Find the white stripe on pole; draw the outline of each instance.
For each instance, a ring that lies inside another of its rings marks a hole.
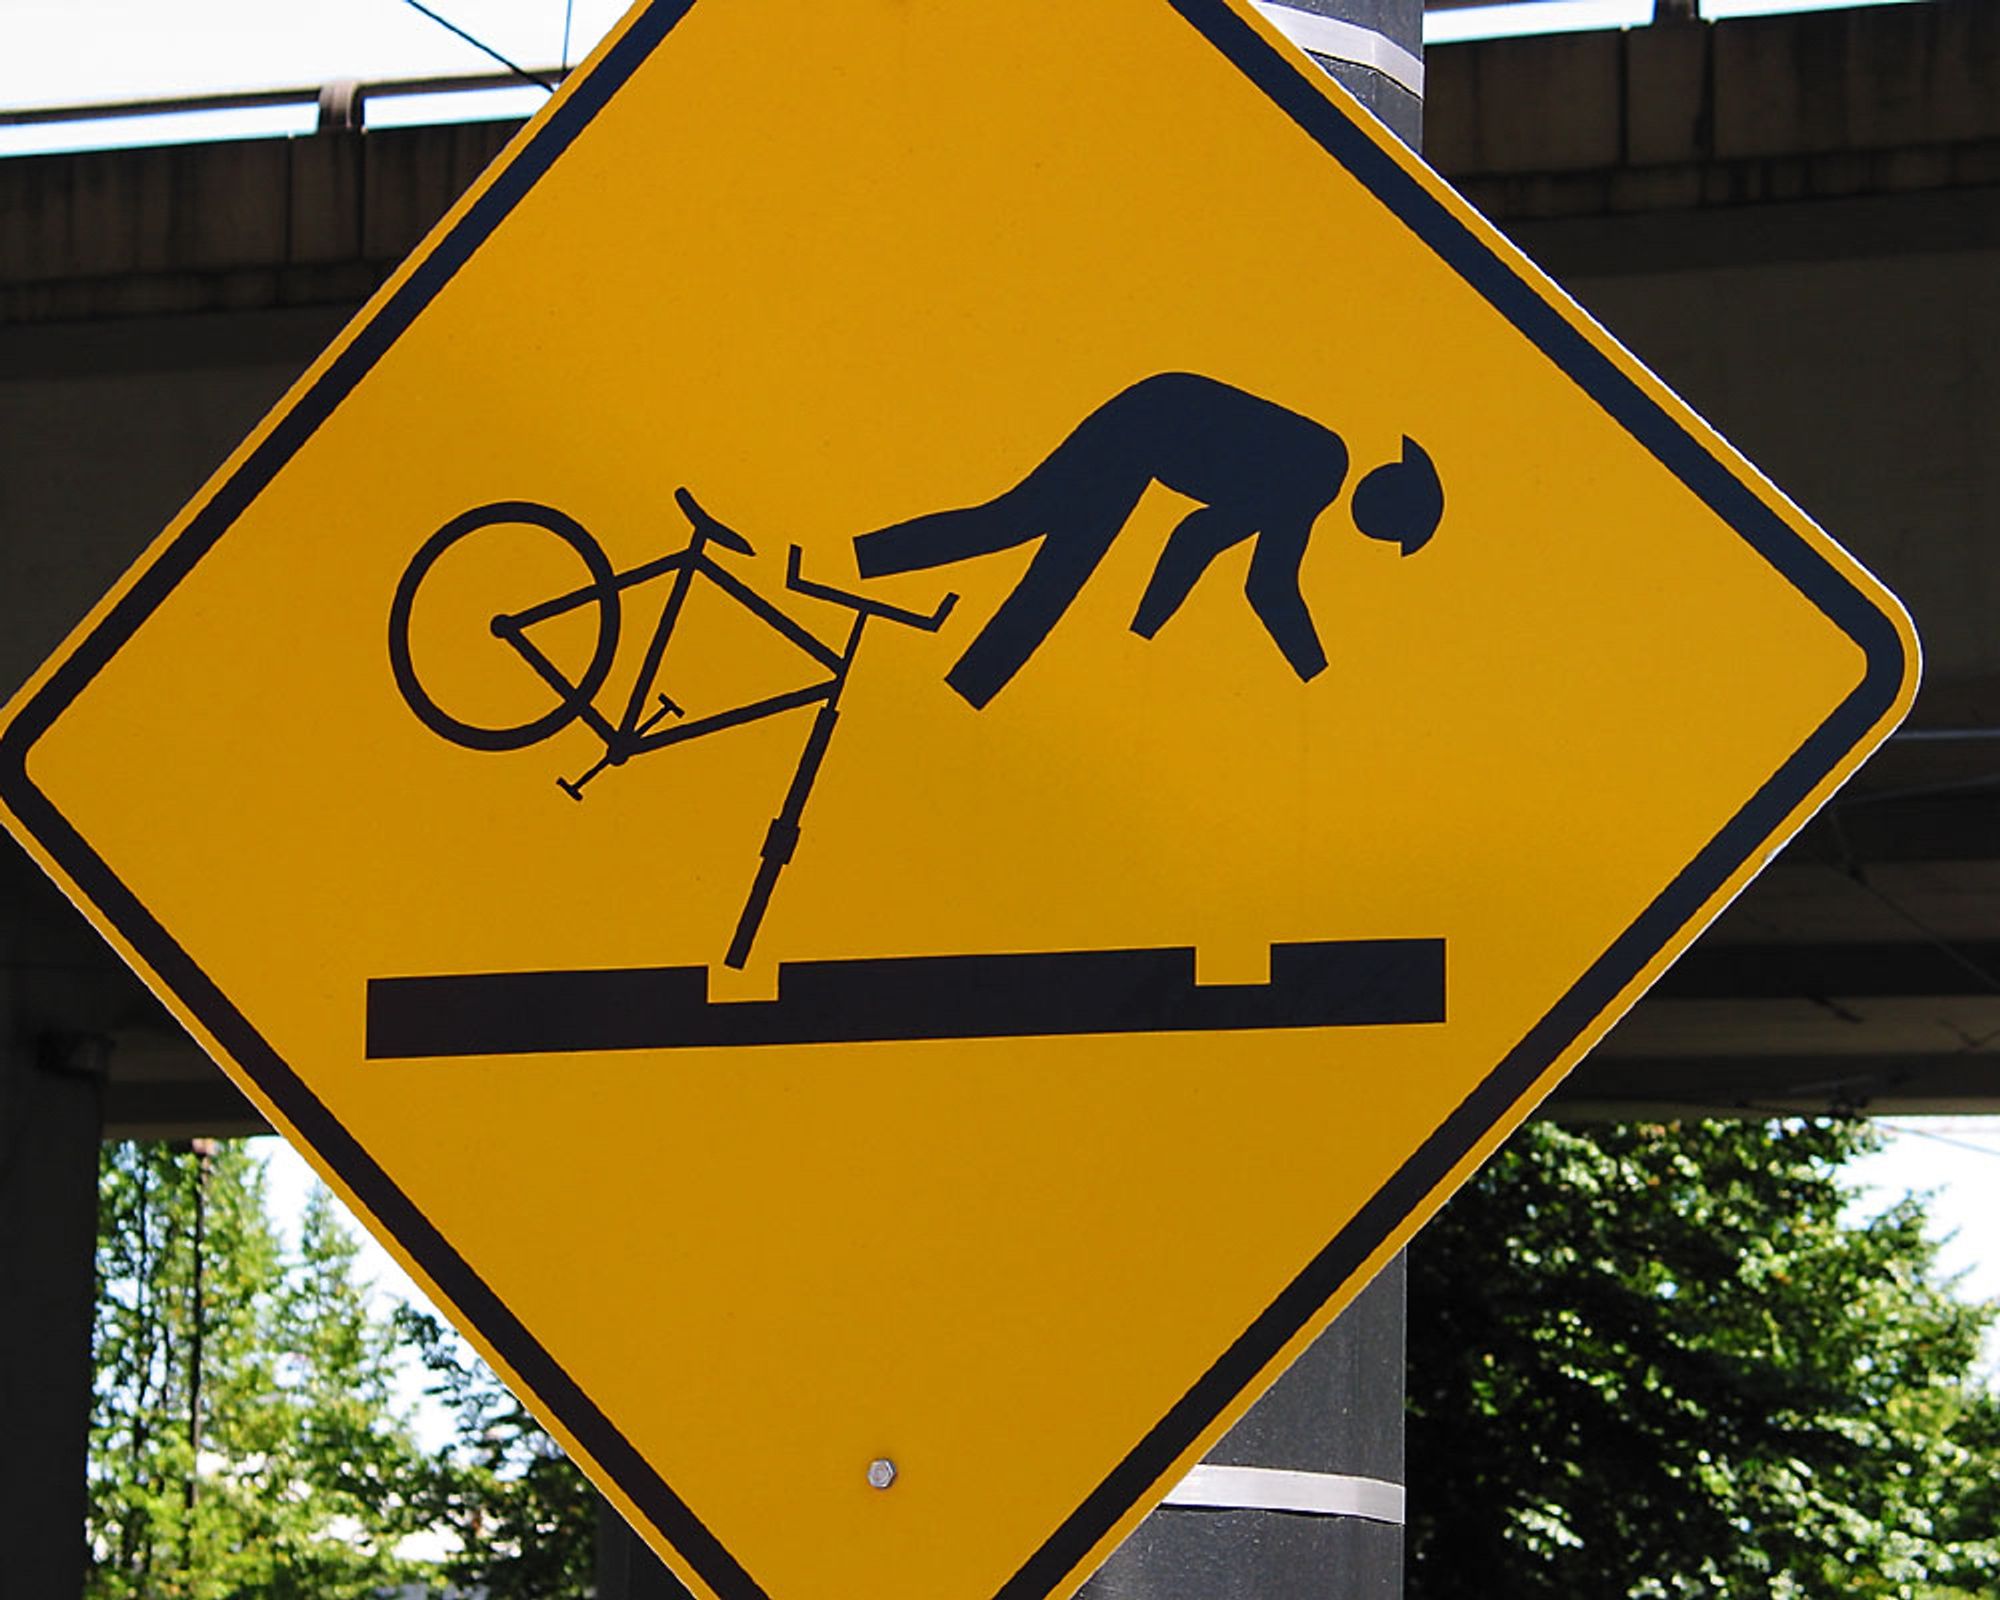
[[[1251,1509],[1361,1518],[1401,1526],[1405,1521],[1405,1486],[1379,1479],[1309,1471],[1202,1463],[1195,1467],[1163,1501],[1168,1506],[1216,1509]]]
[[[1357,24],[1326,16],[1275,0],[1253,0],[1256,9],[1298,46],[1318,56],[1372,69],[1420,98],[1424,91],[1424,66],[1421,58],[1381,33]]]

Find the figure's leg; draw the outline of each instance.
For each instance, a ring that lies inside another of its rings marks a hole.
[[[1142,472],[1133,478],[1103,480],[1080,491],[1076,498],[1058,508],[1058,519],[1048,527],[1043,543],[1017,585],[976,636],[947,675],[947,683],[976,708],[982,708],[1025,664],[1080,592],[1131,515],[1151,478]]]
[[[1208,566],[1223,552],[1252,535],[1254,525],[1215,506],[1203,506],[1184,517],[1170,535],[1130,625],[1131,631],[1148,640],[1176,613]]]
[[[1327,667],[1327,659],[1300,588],[1299,575],[1311,529],[1310,517],[1266,527],[1257,540],[1244,590],[1251,607],[1302,682],[1316,676]]]

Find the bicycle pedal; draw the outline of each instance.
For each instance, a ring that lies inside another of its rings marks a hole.
[[[558,776],[555,781],[558,787],[574,800],[580,802],[584,799],[582,783],[573,783]]]
[[[660,705],[665,711],[678,718],[685,718],[686,710],[663,693],[657,693],[656,697]]]

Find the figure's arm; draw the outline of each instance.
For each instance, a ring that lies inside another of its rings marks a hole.
[[[1220,554],[1256,532],[1252,523],[1217,506],[1203,506],[1185,516],[1172,531],[1130,624],[1132,632],[1151,640],[1179,609],[1198,580]]]
[[[1272,524],[1261,532],[1253,552],[1244,592],[1252,608],[1301,681],[1308,681],[1324,670],[1328,662],[1300,587],[1300,570],[1311,531],[1311,520]]]

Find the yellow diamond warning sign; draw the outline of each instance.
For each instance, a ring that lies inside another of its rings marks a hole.
[[[753,0],[663,0],[634,10],[12,705],[0,750],[9,825],[249,1094],[321,1167],[691,1586],[719,1600],[1028,1600],[1069,1592],[1893,726],[1915,688],[1908,622],[1871,579],[1255,15],[1225,0],[770,7]]]

